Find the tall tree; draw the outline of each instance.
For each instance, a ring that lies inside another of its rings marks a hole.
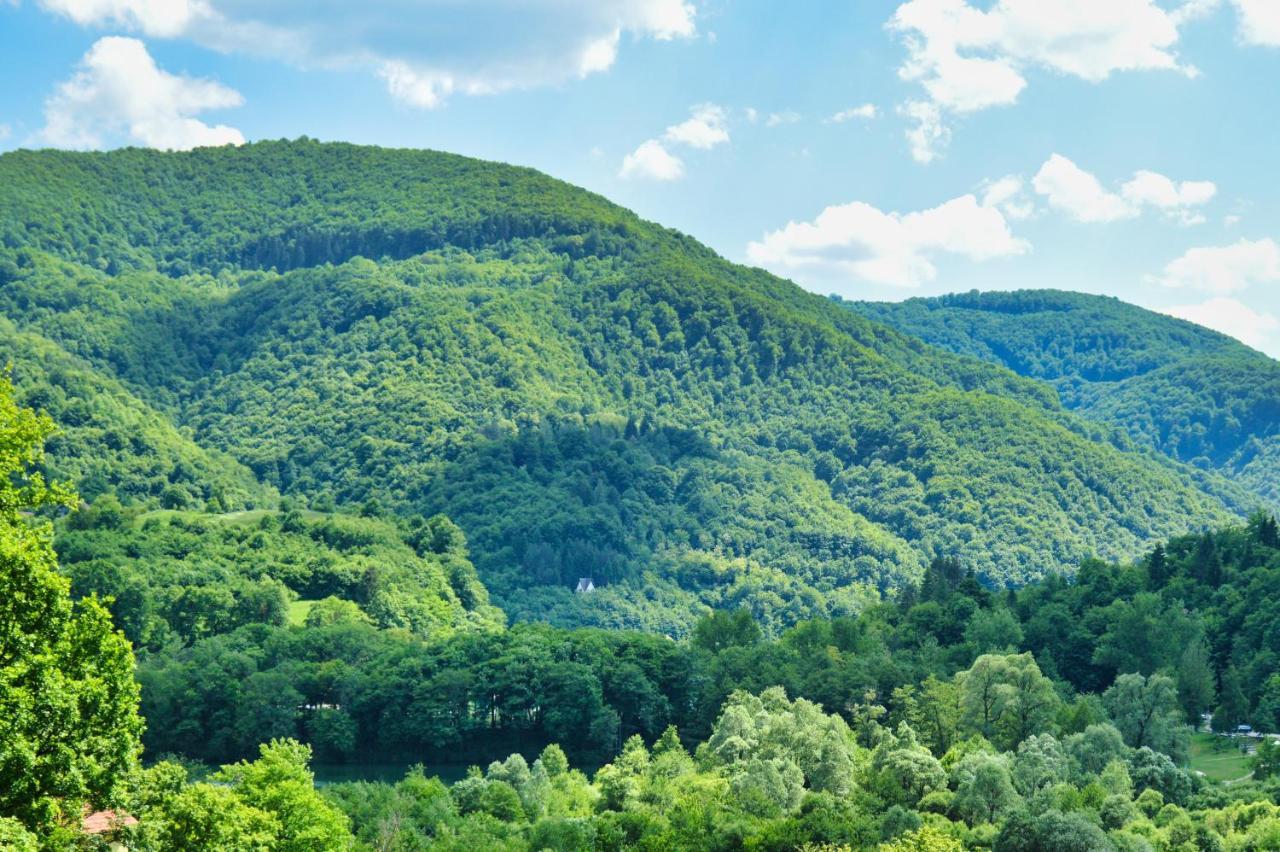
[[[1177,673],[1177,684],[1178,696],[1187,722],[1194,725],[1199,724],[1201,714],[1212,707],[1216,696],[1215,681],[1208,648],[1204,640],[1200,638],[1186,647],[1179,662]]]
[[[1150,589],[1161,589],[1169,580],[1172,570],[1162,543],[1157,543],[1148,557],[1147,566]]]
[[[1139,674],[1122,674],[1103,695],[1103,702],[1125,741],[1132,748],[1147,747],[1160,752],[1177,756],[1185,751],[1186,739],[1176,685],[1172,679],[1162,674],[1156,674],[1146,678]]]
[[[969,670],[959,673],[956,677],[963,723],[973,732],[1012,748],[1029,736],[1042,730],[1047,726],[1060,702],[1051,682],[1044,676],[1030,653],[1001,655],[989,654],[980,656]]]
[[[60,825],[79,821],[82,804],[112,805],[121,798],[123,779],[136,767],[142,723],[137,713],[139,697],[129,643],[112,626],[107,610],[94,597],[72,603],[68,581],[57,573],[50,523],[30,516],[40,510],[72,505],[72,494],[55,484],[49,485],[33,469],[42,459],[44,442],[54,429],[49,418],[16,405],[8,376],[0,378],[0,780],[0,818],[11,816],[38,833],[48,833]]]

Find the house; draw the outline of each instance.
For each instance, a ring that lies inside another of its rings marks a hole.
[[[583,594],[593,592],[595,588],[592,578],[588,577],[584,577],[579,579],[575,592],[579,594]]]
[[[138,825],[138,819],[126,813],[109,810],[102,810],[90,813],[87,806],[82,821],[81,829],[84,834],[99,836],[108,843],[107,848],[115,852],[124,852],[128,849],[119,839],[121,829]]]

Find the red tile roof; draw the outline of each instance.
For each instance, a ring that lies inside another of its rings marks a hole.
[[[138,824],[138,820],[129,814],[119,813],[112,810],[102,810],[84,815],[82,822],[82,831],[87,834],[105,834],[125,826],[133,826]]]

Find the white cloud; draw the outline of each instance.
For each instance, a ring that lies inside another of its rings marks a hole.
[[[871,120],[877,118],[879,114],[878,108],[874,104],[866,103],[861,105],[836,112],[827,121],[831,123],[842,123],[856,119],[867,120]]]
[[[1186,224],[1198,224],[1205,221],[1205,216],[1190,209],[1206,204],[1216,195],[1217,189],[1215,184],[1209,181],[1190,181],[1176,182],[1165,176],[1151,171],[1142,170],[1135,173],[1134,178],[1124,184],[1121,190],[1123,197],[1136,207],[1148,206],[1156,208]]]
[[[1079,167],[1069,159],[1055,153],[1042,166],[1031,182],[1035,191],[1046,198],[1050,206],[1061,211],[1082,222],[1108,222],[1137,216],[1137,210],[1121,195],[1106,190],[1095,176]]]
[[[1231,336],[1250,346],[1280,358],[1280,343],[1277,339],[1277,333],[1280,329],[1280,319],[1268,312],[1258,311],[1235,299],[1228,297],[1216,297],[1199,304],[1179,305],[1159,309],[1164,313],[1187,320]]]
[[[1254,241],[1243,239],[1226,246],[1192,248],[1166,266],[1157,280],[1167,287],[1192,289],[1213,294],[1226,295],[1244,290],[1255,284],[1272,284],[1280,282],[1280,246],[1269,237]]]
[[[181,37],[220,51],[253,54],[309,67],[365,69],[383,78],[392,96],[413,107],[439,107],[451,94],[486,94],[553,84],[603,71],[613,65],[624,37],[664,40],[695,36],[696,9],[690,0],[469,0],[365,0],[359,3],[323,3],[319,8],[313,0],[38,0],[41,6],[81,24],[126,29],[158,37]]]
[[[743,114],[749,123],[754,124],[759,120],[759,111],[753,107],[746,107]]]
[[[39,5],[45,9],[62,15],[81,25],[102,25],[138,31],[150,36],[163,37],[179,36],[196,20],[210,16],[212,11],[203,0],[39,0]]]
[[[383,79],[392,97],[410,106],[427,109],[435,108],[443,104],[445,100],[454,90],[455,79],[448,75],[417,72],[412,66],[400,61],[386,61],[377,71],[379,77]]]
[[[888,213],[861,202],[826,207],[812,222],[791,222],[747,246],[747,257],[754,263],[813,285],[836,286],[851,294],[858,281],[900,287],[915,287],[936,277],[937,271],[933,258],[940,254],[952,254],[978,261],[1026,253],[1031,246],[1014,236],[998,208],[980,204],[974,195],[965,195],[928,210],[906,214]]]
[[[205,111],[239,106],[244,101],[239,93],[215,81],[174,75],[158,68],[142,42],[132,38],[106,37],[96,42],[84,56],[75,74],[55,90],[45,103],[45,124],[37,139],[54,147],[97,148],[126,141],[156,148],[184,150],[194,147],[244,143],[244,138],[237,129],[223,125],[210,126],[193,117]]]
[[[897,112],[912,122],[906,133],[912,156],[918,162],[926,164],[933,161],[949,143],[952,131],[943,123],[941,112],[935,104],[922,101],[911,101],[901,105]]]
[[[799,122],[802,118],[799,114],[793,111],[787,110],[787,111],[772,113],[766,118],[766,126],[771,128],[786,124],[791,124]]]
[[[725,109],[714,104],[704,104],[693,108],[691,117],[682,123],[667,128],[664,137],[667,141],[705,150],[730,141],[730,137],[727,128],[728,114]]]
[[[1035,203],[1027,196],[1023,179],[1017,175],[1009,175],[983,185],[982,206],[1000,209],[1008,219],[1026,220],[1035,214]]]
[[[3,142],[12,136],[12,128],[7,124],[0,124],[0,142]]]
[[[1173,70],[1194,75],[1194,68],[1181,63],[1174,49],[1179,39],[1178,26],[1187,19],[1149,0],[998,0],[985,11],[965,0],[909,0],[898,7],[887,26],[902,37],[908,54],[898,73],[904,80],[918,82],[928,95],[928,102],[941,112],[961,114],[1015,103],[1028,82],[1024,74],[1034,67],[1098,83],[1119,70]],[[928,161],[919,155],[920,116],[910,115],[917,123],[908,133],[917,160]],[[928,160],[937,154],[938,143],[946,137],[935,131]]]
[[[1140,170],[1116,192],[1106,189],[1095,175],[1081,168],[1068,158],[1055,153],[1042,165],[1031,183],[1037,193],[1045,197],[1049,205],[1082,222],[1109,222],[1137,217],[1147,208],[1152,208],[1185,224],[1199,224],[1205,217],[1194,209],[1205,204],[1216,195],[1216,185],[1208,181],[1188,181],[1176,182],[1161,174],[1147,170]]]
[[[1280,46],[1280,4],[1272,0],[1233,0],[1239,19],[1239,28],[1242,39],[1249,44],[1269,46]]]
[[[707,103],[692,107],[690,118],[680,123],[668,127],[661,138],[647,140],[624,158],[619,174],[623,179],[644,178],[665,181],[676,180],[684,176],[684,162],[670,151],[670,146],[677,145],[703,150],[707,150],[730,141],[728,126],[729,110],[715,104]]]
[[[668,151],[660,140],[650,139],[639,146],[636,150],[625,157],[618,176],[625,179],[644,178],[662,181],[670,181],[680,179],[684,173],[683,161]]]

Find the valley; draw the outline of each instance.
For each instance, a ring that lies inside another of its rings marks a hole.
[[[1276,361],[1206,330],[1113,301],[1066,293],[973,294],[896,304],[843,303],[721,258],[694,240],[536,171],[438,153],[297,140],[177,153],[20,151],[0,157],[0,350],[11,368],[0,395],[1,717],[21,720],[0,738],[0,773],[25,779],[0,793],[0,839],[20,849],[70,848],[83,840],[82,808],[131,814],[119,835],[135,849],[1092,849],[1265,849],[1280,829],[1275,755],[1221,761],[1192,726],[1208,711],[1219,729],[1280,730],[1279,614],[1271,598],[1280,567],[1273,469]]]

